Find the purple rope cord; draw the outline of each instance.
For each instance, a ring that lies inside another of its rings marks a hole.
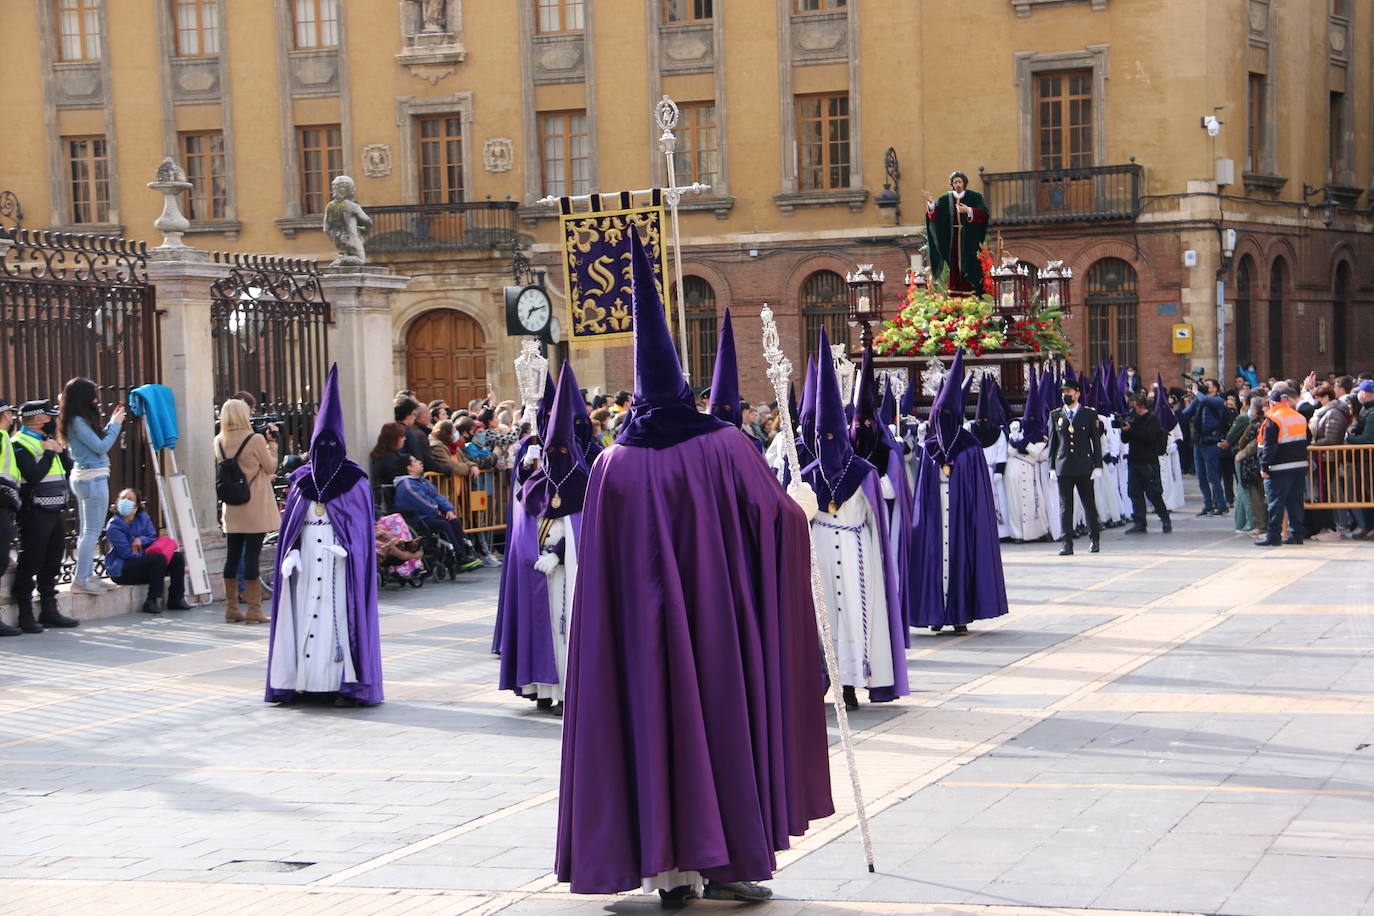
[[[866,594],[866,579],[864,561],[863,538],[862,533],[866,526],[862,523],[851,526],[840,525],[818,517],[815,521],[817,525],[837,531],[847,531],[855,534],[856,538],[858,553],[862,632],[863,638],[863,671],[866,679],[871,678],[872,673],[869,655],[869,629],[868,608]]]

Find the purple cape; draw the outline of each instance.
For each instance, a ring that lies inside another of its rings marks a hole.
[[[918,472],[915,486],[911,575],[909,583],[915,602],[908,605],[909,625],[916,627],[963,625],[973,620],[993,618],[1008,613],[1008,608],[991,482],[982,450],[973,434],[961,428],[950,447],[949,508],[949,595],[942,597],[943,557],[940,487],[941,466],[924,444],[917,452]]]
[[[377,578],[373,499],[366,477],[357,477],[351,488],[324,503],[335,537],[348,553],[345,563],[348,589],[347,610],[349,645],[358,681],[342,683],[339,694],[369,705],[383,702],[383,692],[377,600]],[[304,468],[294,474],[283,514],[274,569],[275,573],[267,671],[271,672],[272,646],[279,612],[284,612],[282,597],[292,586],[294,577],[281,576],[281,560],[299,543],[310,501],[303,493],[299,478]],[[282,702],[295,695],[295,691],[267,687],[265,698],[267,702]]]
[[[501,649],[499,688],[518,692],[524,686],[535,683],[559,684],[550,624],[547,577],[533,566],[539,555],[538,534],[540,519],[526,512],[518,504],[513,508],[502,572],[500,606],[495,644]],[[565,516],[577,543],[581,513]]]
[[[611,446],[593,470],[582,521],[579,561],[594,571],[619,570],[624,574],[579,576],[575,593],[567,679],[556,868],[575,893],[613,893],[639,887],[643,878],[671,869],[696,870],[715,882],[769,879],[780,851],[813,820],[833,814],[818,641],[809,586],[808,522],[739,431],[723,429],[666,448]]]

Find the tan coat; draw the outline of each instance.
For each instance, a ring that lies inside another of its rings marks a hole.
[[[233,430],[218,437],[215,448],[215,460],[232,457],[248,434],[253,437],[239,456],[238,463],[250,485],[251,495],[249,502],[235,506],[223,505],[222,527],[225,533],[264,533],[277,530],[280,525],[280,513],[272,486],[272,478],[278,465],[278,445],[267,441],[263,436],[242,430]]]
[[[446,473],[454,476],[467,477],[470,472],[470,464],[465,452],[460,448],[456,453],[451,453],[447,445],[441,439],[430,437],[429,442],[432,455],[436,463],[443,467]]]

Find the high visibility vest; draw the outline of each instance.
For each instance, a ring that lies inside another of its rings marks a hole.
[[[1284,404],[1277,404],[1268,412],[1267,420],[1272,422],[1277,429],[1277,437],[1266,428],[1261,428],[1262,444],[1271,447],[1275,456],[1268,468],[1269,471],[1280,471],[1306,469],[1308,465],[1305,446],[1308,438],[1308,426],[1306,418],[1296,410]]]
[[[29,452],[35,461],[41,460],[44,451],[40,440],[28,435],[21,433],[8,440]],[[44,482],[53,477],[65,477],[66,470],[59,453],[55,453],[50,469],[45,476]],[[10,461],[14,461],[14,455],[11,447],[8,457]],[[15,462],[15,473],[17,479],[17,462]]]
[[[17,485],[19,478],[19,472],[13,444],[10,434],[5,431],[0,431],[0,477],[5,479]]]

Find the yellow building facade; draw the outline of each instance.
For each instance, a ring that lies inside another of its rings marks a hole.
[[[1374,5],[1368,0],[981,0],[755,0],[8,0],[0,40],[0,186],[18,201],[24,227],[121,234],[152,241],[161,198],[145,188],[162,157],[172,155],[191,176],[189,243],[205,248],[330,257],[319,219],[333,175],[351,174],[375,223],[368,257],[412,279],[394,301],[392,385],[460,402],[487,389],[513,398],[515,339],[506,335],[501,289],[515,281],[511,262],[527,256],[561,306],[557,213],[541,197],[655,187],[666,179],[651,107],[665,93],[680,103],[678,179],[712,186],[684,201],[682,228],[694,385],[707,382],[717,318],[727,304],[735,314],[745,394],[765,396],[754,318],[765,301],[773,307],[794,363],[802,363],[820,324],[846,335],[844,273],[866,262],[886,270],[889,310],[906,267],[921,260],[925,188],[938,196],[956,167],[988,198],[998,246],[1036,266],[1061,257],[1075,270],[1075,361],[1135,363],[1146,373],[1253,360],[1263,372],[1366,368],[1374,339],[1374,255],[1369,190],[1374,184]],[[584,386],[630,387],[627,347],[572,353]],[[1182,360],[1171,352],[1171,325],[1194,328],[1194,353]]]

